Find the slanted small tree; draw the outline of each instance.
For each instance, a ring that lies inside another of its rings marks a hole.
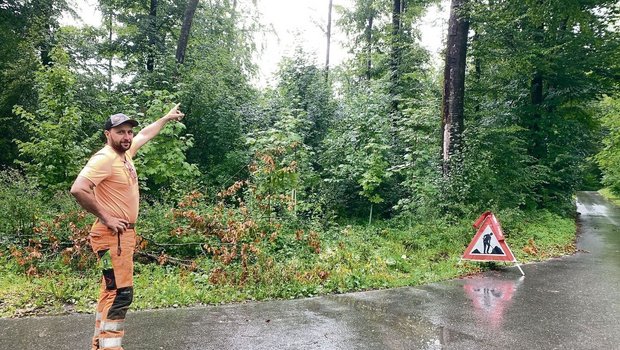
[[[313,153],[310,147],[303,142],[302,130],[305,122],[304,112],[300,110],[292,110],[275,123],[273,127],[250,134],[247,141],[254,156],[254,160],[250,166],[250,198],[257,202],[248,205],[262,212],[270,221],[273,216],[284,217],[290,217],[300,211],[305,211],[309,209],[306,202],[308,189],[316,185],[318,178],[311,166],[311,160]]]

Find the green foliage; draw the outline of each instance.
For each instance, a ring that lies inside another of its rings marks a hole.
[[[90,249],[87,245],[86,237],[88,233],[90,220],[68,193],[57,193],[52,201],[30,180],[15,170],[10,169],[0,172],[0,209],[9,214],[0,224],[0,256],[10,254],[17,266],[14,270],[18,270],[29,275],[35,275],[42,272],[60,268],[67,271],[75,269],[79,271],[87,266],[91,266],[94,257],[90,256]]]
[[[356,0],[352,9],[336,6],[337,11],[340,12],[340,19],[338,24],[345,32],[350,39],[351,49],[354,54],[352,68],[356,77],[376,78],[382,76],[387,66],[388,57],[380,52],[388,52],[387,45],[389,44],[386,31],[390,31],[388,24],[391,5],[391,1]]]
[[[283,223],[286,227],[293,229],[316,226],[315,220],[323,217],[325,208],[315,189],[320,183],[320,176],[314,169],[316,162],[316,152],[308,145],[304,143],[304,135],[308,121],[304,110],[293,110],[283,116],[270,128],[250,134],[247,140],[249,148],[254,154],[254,159],[249,168],[250,172],[248,187],[249,192],[245,194],[249,207],[259,210],[265,218],[276,217],[282,219],[286,218]]]
[[[38,64],[34,49],[29,43],[24,43],[20,38],[19,33],[23,33],[27,27],[27,18],[19,13],[24,7],[19,1],[9,1],[0,10],[0,47],[0,79],[3,83],[3,87],[0,91],[0,135],[4,136],[0,138],[0,164],[11,165],[18,155],[17,147],[13,142],[14,138],[23,138],[23,129],[18,117],[12,114],[13,106],[17,104],[28,105],[32,103],[34,92],[33,84],[34,72],[38,69]]]
[[[279,298],[296,298],[330,293],[423,284],[470,274],[482,270],[481,264],[467,262],[459,263],[459,258],[476,231],[470,227],[475,215],[452,224],[442,219],[411,222],[396,220],[368,225],[352,225],[334,226],[324,231],[305,231],[289,232],[280,229],[276,235],[261,236],[261,231],[242,210],[230,214],[232,206],[220,207],[209,204],[203,196],[192,195],[171,211],[166,204],[158,204],[159,209],[149,207],[140,231],[148,240],[140,245],[141,253],[159,249],[157,260],[161,265],[136,262],[135,288],[138,292],[133,307],[139,309]],[[37,266],[51,266],[49,270],[31,270],[32,277],[25,276],[20,261],[22,257],[14,255],[0,256],[0,298],[4,301],[0,316],[19,316],[91,311],[97,292],[98,271],[92,267],[84,271],[77,265],[67,265],[63,254],[40,256]],[[520,262],[535,261],[574,252],[575,221],[547,212],[524,212],[515,210],[497,212],[508,243]],[[208,244],[201,244],[195,253],[188,255],[182,244],[184,238],[207,239]],[[160,215],[166,211],[170,214],[166,220]],[[229,229],[221,230],[225,221]]]
[[[422,218],[438,214],[439,206],[437,206],[441,185],[441,178],[439,158],[441,152],[440,135],[436,131],[440,122],[440,114],[436,111],[440,110],[441,95],[439,93],[438,71],[422,80],[425,84],[418,97],[410,98],[404,98],[401,103],[402,107],[396,133],[402,149],[394,158],[392,168],[399,181],[400,192],[396,207],[401,213],[418,215]]]
[[[0,238],[4,244],[8,244],[12,237],[23,234],[30,235],[34,233],[33,229],[42,213],[43,209],[46,205],[44,197],[34,184],[16,170],[12,169],[0,170],[0,209],[3,213],[7,213],[0,223]]]
[[[186,151],[193,146],[193,136],[184,134],[186,128],[184,124],[177,122],[167,124],[154,139],[150,140],[146,145],[141,148],[136,159],[136,163],[143,188],[158,191],[163,187],[180,190],[179,195],[185,193],[186,189],[180,189],[196,180],[200,173],[197,166],[186,161]],[[135,112],[140,117],[142,125],[148,125],[165,115],[174,105],[163,102],[177,100],[166,91],[146,91],[142,95],[146,100],[144,107],[145,113]]]
[[[284,113],[288,110],[296,110],[303,121],[300,131],[304,143],[314,150],[319,146],[329,129],[333,121],[336,107],[335,102],[332,97],[332,92],[325,78],[325,72],[309,59],[308,54],[298,47],[292,58],[285,58],[280,64],[278,75],[279,79],[276,98],[274,102],[276,106],[276,116]]]
[[[560,256],[574,253],[576,249],[575,244],[576,237],[575,236],[576,226],[573,218],[566,217],[544,210],[540,210],[535,212],[523,211],[509,209],[501,211],[495,214],[501,222],[504,233],[507,241],[516,258],[520,261],[542,261],[555,256]]]
[[[322,151],[321,166],[324,170],[325,195],[330,197],[334,204],[350,210],[353,205],[362,198],[371,203],[380,203],[384,200],[381,196],[382,186],[391,175],[388,166],[390,130],[387,122],[389,97],[374,85],[370,87],[361,87],[350,92],[344,99],[345,104],[341,116],[325,140]],[[350,197],[356,194],[361,197]],[[354,188],[356,193],[350,190]]]
[[[20,106],[16,106],[14,110],[31,135],[29,141],[16,140],[21,158],[18,162],[26,171],[27,175],[35,180],[50,195],[60,190],[67,190],[82,166],[89,151],[88,145],[94,141],[83,133],[82,124],[84,118],[82,112],[75,107],[74,93],[75,89],[75,77],[68,67],[68,58],[67,53],[56,47],[52,52],[51,56],[56,63],[50,67],[41,67],[36,77],[36,84],[38,93],[39,107],[36,111],[30,112]]]
[[[505,149],[511,165],[519,168],[510,171],[516,179],[524,175],[525,182],[513,181],[515,188],[509,190],[518,194],[520,206],[546,208],[558,211],[570,211],[572,196],[575,190],[580,188],[589,168],[588,158],[597,151],[598,126],[588,105],[614,87],[613,76],[617,68],[613,60],[617,55],[620,38],[611,24],[619,8],[608,1],[583,2],[579,1],[560,2],[512,2],[472,3],[471,25],[475,32],[470,53],[473,66],[466,85],[468,91],[466,127],[474,130],[469,136],[488,135],[477,131],[483,129],[514,130],[510,140],[494,135],[498,142],[488,143],[493,140],[469,140],[470,145],[486,143],[490,149]],[[498,182],[490,187],[503,187],[498,183],[507,181],[501,176],[488,176],[486,182]],[[463,156],[465,161],[473,162],[472,153]],[[500,195],[493,201],[498,203],[503,200]],[[497,156],[494,162],[504,164]],[[512,198],[506,205],[515,205]]]
[[[501,208],[513,208],[526,207],[536,201],[534,189],[540,176],[540,169],[529,165],[533,163],[531,158],[527,153],[527,145],[523,140],[524,130],[516,125],[497,129],[490,127],[480,127],[470,127],[467,132],[463,168],[455,170],[455,177],[450,183],[452,194],[455,198],[455,202],[468,203],[472,205],[476,213],[488,210],[497,210]]]
[[[399,17],[400,29],[396,37],[393,26],[393,0],[355,0],[352,7],[334,6],[340,15],[337,23],[347,36],[349,49],[353,56],[347,64],[353,79],[365,78],[370,79],[382,79],[398,78],[396,85],[389,87],[395,100],[416,96],[419,88],[418,75],[422,72],[422,68],[428,61],[429,57],[427,52],[419,46],[418,41],[419,33],[415,27],[415,23],[421,16],[426,6],[434,1],[401,1],[402,7],[402,12]]]
[[[250,75],[255,68],[251,60],[254,49],[248,36],[256,29],[250,11],[244,12],[232,8],[230,2],[211,2],[198,12],[194,22],[185,65],[179,70],[183,83],[178,90],[183,104],[183,110],[187,116],[184,121],[194,138],[194,147],[188,150],[187,156],[189,161],[198,165],[205,177],[203,181],[209,186],[224,188],[248,175],[245,170],[250,158],[250,154],[245,146],[245,134],[254,131],[248,117],[255,109],[256,95],[249,83]]]
[[[118,108],[126,102],[129,96],[122,91],[114,90],[114,80],[118,79],[115,73],[115,65],[107,55],[106,46],[107,34],[103,28],[87,27],[77,27],[67,26],[58,31],[57,36],[58,44],[69,56],[68,68],[74,73],[75,81],[74,102],[76,107],[86,116],[83,121],[83,129],[86,134],[91,135],[101,131],[103,123],[108,116],[119,112]]]
[[[590,157],[604,147],[595,159],[610,189],[620,194],[617,141],[619,35],[617,29],[618,5],[612,0],[470,2],[472,32],[466,84],[464,149],[453,160],[453,176],[443,179],[440,165],[441,70],[429,66],[429,54],[418,45],[416,23],[429,1],[403,1],[397,29],[391,0],[355,0],[351,8],[339,7],[341,29],[348,35],[352,59],[340,67],[330,67],[330,78],[308,53],[300,49],[281,63],[276,87],[258,91],[252,86],[255,33],[261,29],[253,5],[235,1],[199,2],[184,63],[178,65],[173,55],[186,2],[100,1],[104,19],[102,27],[59,27],[58,18],[67,5],[64,1],[5,1],[0,8],[0,75],[5,84],[0,92],[0,164],[13,164],[18,157],[21,169],[0,172],[0,209],[10,214],[0,225],[0,297],[3,301],[2,315],[36,314],[40,309],[61,312],[65,303],[87,311],[95,298],[96,286],[77,277],[97,278],[91,269],[94,259],[85,242],[90,219],[65,192],[90,154],[100,146],[101,125],[108,115],[122,111],[137,117],[143,126],[162,116],[178,100],[186,116],[182,123],[171,123],[139,153],[137,163],[147,201],[142,200],[136,287],[144,291],[135,298],[137,308],[271,298],[283,298],[424,283],[481,270],[475,263],[455,264],[472,234],[471,223],[482,210],[494,210],[502,222],[511,247],[520,260],[538,260],[572,251],[574,228],[572,194],[585,183],[597,187],[597,172]],[[388,221],[354,224],[371,213]],[[601,114],[602,133],[596,115]]]
[[[161,72],[165,72],[166,61],[171,58],[170,54],[175,48],[176,31],[182,19],[185,2],[177,1],[155,2],[146,3],[138,0],[132,0],[126,1],[102,0],[101,4],[106,16],[105,25],[114,32],[114,40],[108,44],[108,51],[121,58],[126,64],[124,68],[127,72],[140,72],[138,79],[145,78],[156,78],[147,76],[157,68]],[[165,86],[155,84],[162,81],[160,77],[149,80],[153,88],[165,88]]]
[[[620,103],[620,99],[607,96],[601,102],[601,118],[602,124],[607,132],[603,139],[603,148],[596,156],[596,160],[602,171],[603,175],[603,184],[609,188],[616,195],[620,194]]]
[[[3,306],[0,310],[0,317],[23,317],[40,315],[59,314],[70,312],[88,312],[92,311],[99,285],[91,282],[97,281],[100,276],[98,271],[92,270],[87,273],[70,273],[65,269],[55,271],[37,278],[33,278],[17,271],[17,265],[14,261],[8,260],[4,257],[0,257],[0,297],[3,301]]]
[[[302,135],[304,120],[298,117],[290,115],[282,117],[272,128],[249,135],[247,142],[255,156],[256,160],[250,167],[251,173],[252,193],[268,201],[284,196],[296,206],[297,198],[292,198],[298,191],[303,195],[305,189],[316,182],[316,176],[311,167],[310,160],[313,154],[310,148],[303,143]],[[303,201],[303,196],[299,199]],[[298,111],[293,111],[302,114]]]
[[[602,196],[613,203],[617,206],[620,206],[620,197],[612,192],[610,188],[603,188],[598,191]]]
[[[29,110],[36,108],[35,74],[41,65],[49,66],[52,62],[51,53],[52,48],[57,42],[56,34],[60,31],[59,20],[62,14],[75,14],[65,0],[55,1],[50,0],[22,1],[8,0],[1,3],[0,10],[0,40],[2,44],[0,48],[0,79],[3,84],[0,94],[0,147],[0,164],[12,166],[19,153],[13,139],[28,140],[27,128],[23,128],[19,121],[20,117],[13,113],[14,105],[20,105]]]
[[[363,165],[365,167],[365,171],[361,174],[361,178],[357,181],[361,187],[360,194],[366,198],[372,203],[380,203],[384,201],[377,192],[384,179],[392,175],[387,170],[388,163],[385,159],[385,153],[389,148],[389,146],[370,141],[364,148],[366,155]]]

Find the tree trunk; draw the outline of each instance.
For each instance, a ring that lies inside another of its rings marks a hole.
[[[41,13],[42,19],[38,19],[42,21],[40,41],[37,45],[40,54],[40,58],[42,65],[47,67],[52,66],[53,62],[52,63],[51,52],[53,45],[53,13],[54,15],[53,2],[51,1],[47,1],[40,5],[41,7]]]
[[[543,158],[546,153],[544,142],[544,131],[541,125],[542,121],[542,106],[544,98],[543,89],[544,81],[544,77],[538,66],[538,62],[544,62],[545,58],[540,52],[535,57],[534,69],[530,86],[530,97],[532,114],[530,119],[527,124],[531,135],[530,150],[530,155],[539,160]],[[544,47],[545,25],[541,22],[536,28],[533,37],[535,43],[537,47]],[[542,7],[543,3],[539,0],[537,5]]]
[[[398,101],[401,67],[400,69],[403,42],[401,18],[406,4],[406,0],[393,0],[392,19],[392,35],[391,39],[390,68],[390,84],[391,110],[393,117],[391,121],[392,129],[396,131],[397,125],[397,120],[396,122],[398,107]]]
[[[111,92],[112,90],[113,65],[113,54],[112,50],[113,32],[113,14],[111,10],[108,14],[108,41],[109,49],[108,56],[109,54],[108,61],[108,79],[107,83],[108,91]]]
[[[43,41],[39,46],[40,53],[40,57],[42,65],[47,67],[52,66],[52,60],[50,55],[51,53],[51,45],[47,42]]]
[[[367,79],[370,80],[372,75],[371,73],[372,67],[372,32],[374,16],[374,13],[372,9],[370,9],[368,14],[366,31],[367,51],[366,74]]]
[[[402,42],[401,33],[401,16],[405,0],[393,0],[392,23],[391,53],[390,62],[390,76],[392,93],[396,93],[394,90],[398,83],[399,77],[399,68]]]
[[[462,134],[464,127],[464,100],[465,74],[467,47],[467,39],[469,27],[469,20],[464,10],[464,6],[468,0],[452,0],[448,28],[448,32],[444,78],[444,89],[442,105],[442,145],[443,174],[446,178],[450,173],[450,163],[451,157],[459,152],[462,146]]]
[[[157,29],[157,19],[156,21],[157,14],[158,0],[150,0],[149,21],[148,31],[149,45],[147,56],[147,60],[146,65],[147,71],[153,72],[154,68],[155,60],[156,45],[157,41],[156,39]]]
[[[474,65],[474,74],[475,84],[480,87],[482,72],[482,66],[481,62],[480,57],[474,54],[474,59],[473,57]],[[472,47],[475,53],[477,45],[478,46],[480,38],[479,32],[474,29],[475,33],[472,39]],[[473,110],[477,113],[480,112],[480,100],[477,100]]]
[[[543,102],[543,77],[539,71],[535,72],[531,81],[530,91],[530,95],[532,107],[532,111],[531,119],[529,123],[529,127],[531,135],[531,140],[530,148],[531,146],[530,154],[537,159],[541,159],[545,153],[543,142],[543,137],[541,134],[540,122],[541,124],[541,106]]]
[[[331,36],[332,12],[332,6],[333,0],[329,0],[328,11],[328,18],[326,36],[327,41],[326,46],[326,51],[325,72],[325,76],[327,82],[329,77],[330,55]]]
[[[189,0],[185,11],[182,25],[180,35],[178,41],[176,53],[176,60],[178,64],[183,64],[184,62],[187,47],[190,34],[191,27],[194,16],[199,0]]]

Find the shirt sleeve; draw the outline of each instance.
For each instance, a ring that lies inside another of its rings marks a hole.
[[[91,157],[86,165],[78,175],[88,179],[96,186],[102,181],[106,178],[112,174],[112,165],[113,159],[112,159],[103,153],[97,153]]]

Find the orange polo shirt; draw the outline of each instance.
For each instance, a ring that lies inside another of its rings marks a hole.
[[[113,216],[126,220],[131,223],[135,223],[138,217],[139,205],[139,190],[137,174],[132,159],[132,155],[135,151],[131,149],[125,153],[125,161],[111,146],[107,145],[92,156],[79,175],[88,179],[96,186],[94,190],[96,200],[103,210]],[[93,225],[92,232],[99,232],[106,231],[107,227],[99,222],[98,218]]]

